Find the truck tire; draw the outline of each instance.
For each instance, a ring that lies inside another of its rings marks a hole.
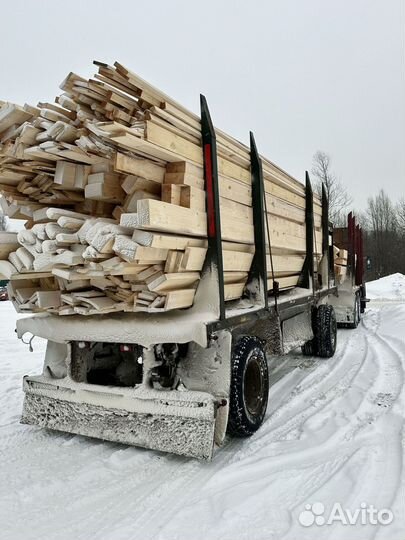
[[[314,326],[314,330],[317,355],[323,358],[329,358],[333,356],[336,350],[337,334],[337,326],[335,313],[332,305],[322,304],[318,306],[315,315]]]
[[[365,311],[367,303],[365,300],[366,300],[366,288],[364,284],[360,286],[360,312],[362,315]]]
[[[312,339],[301,346],[302,354],[305,356],[317,356],[315,339]]]
[[[232,436],[249,437],[260,427],[263,422],[267,407],[269,388],[269,378],[267,361],[261,340],[253,336],[244,336],[237,343],[232,353],[231,374],[230,402],[229,417],[227,429]]]
[[[354,305],[353,310],[353,322],[348,324],[349,328],[353,329],[357,328],[360,322],[361,314],[361,310],[360,299],[358,294],[356,294],[355,297]]]

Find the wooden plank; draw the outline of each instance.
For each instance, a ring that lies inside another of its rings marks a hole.
[[[189,288],[195,286],[198,282],[200,278],[200,274],[197,272],[183,272],[185,273],[178,272],[180,273],[166,273],[154,279],[147,282],[148,289],[151,291],[162,293],[175,290]]]
[[[138,202],[138,228],[146,230],[152,230],[175,233],[183,235],[202,236],[206,236],[207,232],[206,213],[200,212],[182,207],[180,207],[159,201],[147,200],[142,200]],[[222,217],[221,223],[222,239],[229,241],[237,241],[241,243],[253,243],[254,238],[253,227],[239,220],[231,219],[226,215]],[[132,220],[129,213],[121,215],[121,225],[126,226],[131,226]]]
[[[171,162],[179,160],[179,155],[173,151],[169,150],[158,145],[125,132],[122,132],[121,134],[106,136],[107,139],[121,147],[127,149],[140,153],[148,158],[152,157],[164,161]]]
[[[161,121],[165,121],[171,125],[174,126],[182,131],[199,139],[201,138],[201,125],[198,121],[195,126],[190,125],[190,123],[180,118],[161,108],[153,106],[150,110],[146,112],[146,118],[153,120],[157,123],[157,120]]]
[[[37,303],[39,308],[47,309],[48,308],[56,308],[62,305],[61,298],[61,291],[37,291]]]
[[[141,177],[132,175],[128,175],[122,182],[121,186],[124,191],[129,195],[130,195],[136,191],[141,190],[148,192],[154,195],[161,196],[161,184],[155,182]]]
[[[299,277],[297,274],[296,276],[292,276],[286,277],[277,278],[277,282],[279,283],[279,288],[282,289],[289,288],[297,286],[298,281]],[[269,291],[273,289],[273,280],[268,278],[268,282],[267,287]]]
[[[347,258],[337,257],[334,261],[335,265],[346,266],[347,266]]]
[[[132,239],[141,245],[158,248],[162,248],[172,250],[184,250],[188,247],[207,247],[207,240],[184,236],[179,236],[139,230],[134,230]]]
[[[125,198],[123,208],[123,212],[128,213],[137,211],[137,204],[138,200],[149,199],[160,200],[160,196],[152,194],[148,192],[141,190],[137,190],[130,195]]]
[[[201,166],[203,165],[203,156],[201,147],[179,136],[174,134],[167,130],[147,120],[146,125],[145,137],[147,141],[153,143],[162,148],[172,151],[178,155],[183,157]],[[223,158],[218,155],[218,170],[220,174],[243,181],[250,183],[250,171]]]
[[[249,206],[252,206],[251,188],[246,184],[227,177],[219,177],[219,193],[221,197]]]
[[[249,271],[250,269],[254,254],[252,253],[242,253],[238,251],[234,251],[225,250],[223,253],[223,261],[224,271]]]
[[[168,292],[166,296],[166,302],[165,300],[164,310],[178,309],[190,307],[192,306],[195,294],[195,289],[185,289],[181,290],[177,290]]]
[[[95,173],[89,174],[88,179],[88,184],[102,183],[111,186],[115,186],[120,185],[120,179],[121,179],[120,175],[116,173],[104,172]]]
[[[63,161],[59,161],[56,165],[55,174],[53,180],[56,184],[63,185],[67,189],[74,189],[76,173],[76,164],[71,162]]]
[[[197,247],[187,247],[185,250],[184,255],[182,259],[180,267],[180,271],[201,271],[204,263],[207,250],[207,248]]]
[[[10,126],[15,125],[19,125],[26,121],[30,120],[32,118],[32,114],[24,110],[23,107],[10,103],[5,103],[0,109],[0,133],[5,132]]]
[[[164,179],[164,183],[171,184],[176,184],[187,185],[199,189],[204,190],[205,184],[204,179],[198,177],[187,173],[183,173],[166,173]]]
[[[248,275],[248,272],[238,271],[227,271],[225,272],[224,273],[224,283],[226,284],[241,283],[241,282],[245,283],[247,279]]]
[[[165,172],[165,168],[162,166],[145,159],[128,156],[118,152],[115,156],[114,168],[116,171],[141,177],[156,183],[163,183]]]
[[[166,184],[162,184],[162,188],[161,199],[164,202],[176,205],[180,205],[181,199],[181,193],[184,186],[173,184],[168,184],[164,183]]]
[[[339,249],[339,258],[346,260],[348,259],[348,251],[345,249]]]
[[[157,248],[141,246],[138,246],[135,253],[135,260],[139,260],[143,261],[143,264],[148,261],[165,261],[168,255],[168,250],[166,249]]]
[[[221,216],[225,215],[232,219],[242,220],[246,222],[251,225],[253,225],[253,209],[249,206],[221,197],[220,198],[220,206]]]
[[[274,254],[272,257],[273,263],[273,268],[276,275],[280,275],[281,273],[296,274],[301,272],[304,262],[305,257],[302,255],[286,255],[288,254],[278,255]],[[271,274],[271,262],[270,255],[266,255],[267,270],[268,274]]]
[[[225,300],[226,301],[234,300],[240,298],[242,295],[244,290],[245,284],[243,283],[230,283],[232,284],[227,284],[224,286]]]
[[[202,166],[198,166],[192,163],[185,161],[178,161],[176,162],[172,162],[167,164],[166,169],[166,174],[180,174],[195,177],[204,180],[204,171]]]
[[[271,216],[268,221],[271,243],[272,247],[280,248],[289,251],[306,252],[305,226],[276,216]],[[316,247],[319,254],[322,247],[322,239],[321,235],[318,231],[316,234]]]
[[[174,251],[170,250],[167,257],[166,262],[164,269],[165,273],[171,273],[178,272],[180,268],[184,254],[184,252],[180,251]]]
[[[142,200],[138,202],[138,217],[140,229],[175,233],[184,235],[203,236],[207,235],[207,222],[206,214],[202,212],[198,212],[159,201],[147,200]],[[124,226],[132,221],[127,221],[128,214],[122,214],[120,223]]]
[[[122,203],[125,198],[125,194],[120,185],[110,185],[102,183],[96,183],[94,184],[88,184],[85,188],[85,197],[92,200],[103,201],[115,203]]]
[[[186,112],[169,101],[165,100],[162,106],[163,110],[172,116],[179,119],[192,127],[197,130],[201,130],[201,123],[199,118],[188,111]]]
[[[163,270],[163,265],[152,265],[144,270],[138,274],[137,278],[138,281],[142,281],[147,280],[147,279],[152,277],[154,274],[158,274],[162,272]]]
[[[277,198],[270,195],[266,195],[267,210],[269,214],[276,216],[285,218],[289,220],[294,221],[300,224],[305,224],[305,208],[299,208],[295,205],[289,203]],[[314,213],[314,221],[315,227],[321,227],[321,215]]]
[[[0,260],[6,260],[11,252],[15,251],[19,248],[19,244],[17,238],[17,233],[9,232],[0,232]]]
[[[13,275],[13,274],[17,274],[17,270],[14,265],[10,262],[6,260],[0,260],[0,280],[10,280]]]
[[[183,187],[180,193],[180,205],[184,207],[196,210],[206,212],[206,195],[205,191],[191,186],[183,186]]]

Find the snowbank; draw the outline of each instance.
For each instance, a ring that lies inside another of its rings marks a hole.
[[[399,272],[391,275],[366,283],[367,295],[371,300],[394,301],[405,301],[405,276]]]

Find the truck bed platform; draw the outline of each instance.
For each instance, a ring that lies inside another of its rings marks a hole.
[[[172,342],[179,343],[185,343],[193,341],[203,347],[207,346],[208,335],[214,331],[244,324],[258,318],[263,318],[276,312],[275,299],[270,297],[268,310],[248,303],[227,309],[225,320],[218,320],[212,313],[201,312],[197,309],[181,310],[165,313],[154,314],[140,313],[121,313],[105,315],[84,317],[79,315],[62,317],[48,314],[40,314],[17,320],[17,335],[21,338],[26,332],[59,343],[65,343],[71,341],[95,341],[117,343],[134,343],[146,347],[158,343]],[[281,294],[278,298],[277,305],[281,320],[289,318],[304,308],[315,299],[331,293],[331,289],[323,288],[314,294],[307,289],[296,288]]]

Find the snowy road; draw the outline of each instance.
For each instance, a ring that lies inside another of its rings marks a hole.
[[[22,402],[21,379],[24,374],[38,372],[42,364],[43,344],[36,340],[33,354],[13,336],[15,315],[9,302],[0,304],[0,341],[1,361],[0,384],[0,532],[3,540],[33,539],[50,540],[189,540],[271,540],[340,539],[361,540],[378,539],[405,540],[405,471],[403,467],[405,398],[404,381],[405,351],[405,303],[372,304],[358,330],[339,330],[337,354],[331,360],[307,359],[296,353],[271,364],[272,380],[270,404],[265,424],[250,440],[229,440],[210,463],[201,463],[194,460],[23,426],[18,423]],[[395,516],[391,524],[384,525],[332,523],[304,527],[297,519],[305,504],[323,503],[326,515],[335,502],[352,511],[360,508],[361,503],[391,510]]]

